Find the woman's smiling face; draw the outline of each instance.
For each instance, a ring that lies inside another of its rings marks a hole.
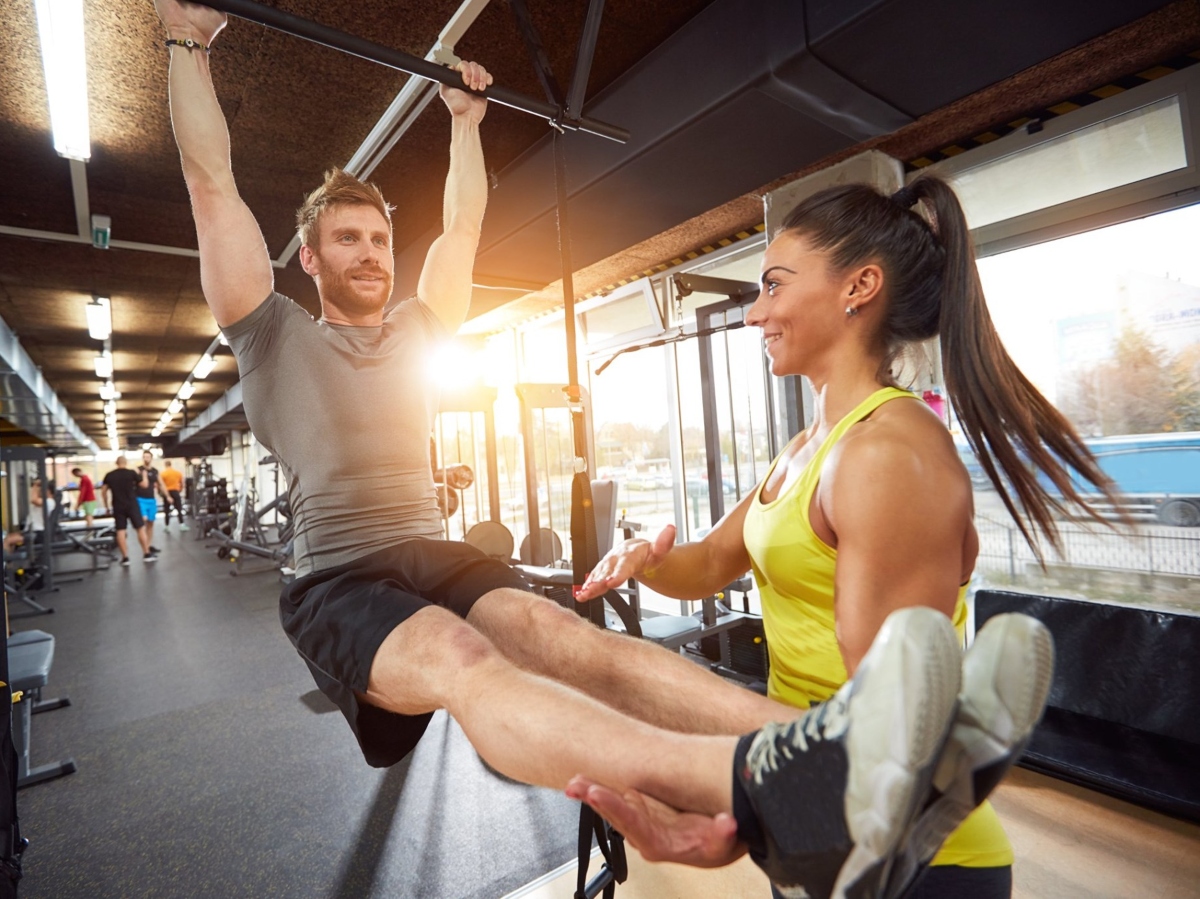
[[[832,347],[845,332],[845,313],[841,299],[841,280],[830,271],[827,251],[813,249],[802,233],[789,231],[781,234],[768,246],[762,262],[761,292],[745,318],[746,324],[762,329],[765,351],[772,361],[772,373],[778,376],[807,373],[812,363]]]

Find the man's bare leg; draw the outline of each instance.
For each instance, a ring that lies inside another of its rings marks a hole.
[[[599,805],[598,788],[617,800],[614,810],[640,805],[658,820],[647,831],[671,831],[669,854],[692,864],[721,864],[736,858],[739,835],[755,845],[755,860],[785,895],[883,895],[884,877],[926,795],[956,708],[960,651],[950,619],[929,608],[900,609],[888,618],[854,678],[825,705],[785,725],[771,724],[744,738],[680,734],[626,716],[581,692],[513,665],[478,629],[443,609],[429,606],[410,617],[387,636],[372,663],[365,701],[405,715],[445,708],[456,718],[481,757],[499,772],[524,782],[562,789],[570,785],[571,795]],[[629,815],[634,827],[646,815]],[[639,796],[658,801],[648,807]]]
[[[527,593],[505,588],[488,593],[475,603],[467,620],[516,666],[569,685],[641,721],[681,733],[738,735],[757,730],[770,721],[791,721],[801,712],[730,683],[679,655],[649,642],[598,629],[578,615],[549,600]]]
[[[128,558],[127,535],[124,529],[119,529],[115,531],[115,540],[118,548],[123,558]]]
[[[631,718],[567,686],[519,668],[501,654],[478,630],[446,610],[431,606],[416,613],[388,634],[372,663],[365,701],[393,712],[412,715],[444,708],[455,718],[480,756],[497,771],[523,782],[562,790],[573,776],[580,774],[618,790],[636,789],[680,809],[710,815],[732,811],[732,768],[736,738],[687,735],[664,730]]]

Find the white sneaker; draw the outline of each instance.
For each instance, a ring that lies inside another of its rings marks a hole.
[[[1021,755],[1043,711],[1051,685],[1053,669],[1053,641],[1047,628],[1033,617],[1017,614],[1002,614],[987,620],[963,660],[963,685],[954,726],[932,781],[933,794],[914,824],[889,881],[887,897],[893,899],[903,896],[949,835],[985,800]]]

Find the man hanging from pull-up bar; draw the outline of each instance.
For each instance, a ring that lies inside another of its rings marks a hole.
[[[642,820],[626,822],[626,836],[648,856],[704,866],[725,865],[753,845],[755,858],[785,895],[830,895],[883,895],[885,873],[917,808],[923,804],[958,694],[959,649],[948,619],[928,609],[906,609],[890,617],[849,685],[828,703],[804,714],[732,685],[659,647],[595,629],[576,615],[526,591],[518,574],[467,545],[443,540],[427,444],[437,406],[436,392],[423,378],[429,347],[453,334],[465,319],[487,188],[479,130],[491,76],[475,62],[459,64],[464,89],[440,88],[451,117],[450,165],[443,209],[443,232],[429,249],[415,296],[386,310],[393,282],[391,210],[376,187],[333,169],[297,212],[301,265],[316,283],[323,313],[318,321],[274,289],[270,260],[258,225],[238,193],[230,166],[229,135],[210,79],[209,52],[226,16],[198,4],[155,0],[168,34],[171,115],[198,232],[203,292],[238,361],[248,423],[286,471],[294,519],[297,578],[280,595],[281,622],[321,689],[340,707],[371,766],[392,766],[414,749],[435,709],[447,709],[491,767],[523,782],[561,789],[576,775],[644,798]],[[346,454],[379,460],[369,472],[345,467]]]

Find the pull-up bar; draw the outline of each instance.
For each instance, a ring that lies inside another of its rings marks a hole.
[[[319,24],[251,0],[202,0],[204,5],[297,37],[301,38],[432,81],[466,90],[457,72],[446,67]],[[500,86],[494,85],[484,90],[474,92],[500,104],[543,118],[557,127],[587,132],[621,143],[628,141],[629,132],[622,128],[584,117],[576,120],[564,119],[555,106]]]

